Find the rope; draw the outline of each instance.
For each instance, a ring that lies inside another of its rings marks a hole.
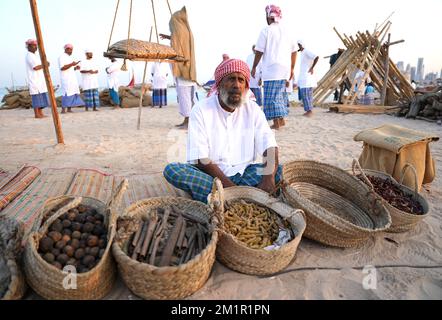
[[[145,64],[143,76],[143,80],[141,88],[140,98],[139,105],[138,119],[137,124],[137,129],[140,130],[141,128],[141,121],[142,107],[142,103],[144,96],[144,91],[145,81],[147,69],[148,62],[146,60]],[[149,42],[151,42],[152,36],[153,27],[151,27],[150,33]]]
[[[120,1],[121,0],[118,0],[116,8],[113,22],[111,31],[108,45],[108,51],[110,47],[110,46],[113,33],[115,25],[116,20],[119,7]]]
[[[126,52],[128,53],[129,51],[129,44],[131,29],[132,14],[133,4],[133,0],[131,0],[130,3],[129,23],[128,30],[127,48]],[[124,61],[123,65],[121,69],[123,71],[127,71],[126,60],[125,58]]]
[[[151,0],[153,13],[154,19],[155,29],[157,40],[158,45],[159,43],[159,38],[157,25],[156,16],[154,2],[155,1]]]
[[[169,11],[172,17],[172,12],[171,7],[169,3],[169,0],[165,0],[167,1],[167,6],[168,4]]]

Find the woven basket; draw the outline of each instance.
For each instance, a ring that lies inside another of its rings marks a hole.
[[[379,197],[361,181],[357,181],[350,173],[330,165],[313,161],[303,160],[288,163],[283,166],[284,183],[283,190],[286,201],[297,208],[304,210],[307,220],[306,237],[327,245],[345,248],[359,246],[374,233],[387,230],[391,224],[391,217]]]
[[[215,252],[218,239],[216,228],[217,220],[211,217],[211,209],[206,205],[196,201],[175,197],[159,197],[140,201],[127,208],[124,215],[117,220],[117,234],[112,249],[121,275],[125,283],[132,292],[143,299],[182,299],[198,291],[206,282],[210,275],[211,270],[215,260]],[[135,231],[134,225],[144,217],[148,217],[150,210],[160,207],[165,207],[172,205],[176,206],[199,221],[207,222],[213,230],[210,242],[202,252],[187,263],[176,267],[158,267],[136,261],[127,255],[127,251],[130,237]]]
[[[115,229],[116,213],[114,209],[118,204],[127,186],[127,180],[124,180],[118,189],[116,194],[108,205],[96,199],[87,197],[80,198],[66,196],[47,201],[49,205],[62,201],[72,200],[51,216],[46,208],[43,213],[46,220],[38,231],[32,233],[26,246],[24,260],[25,271],[28,283],[33,290],[46,299],[57,300],[91,300],[100,299],[106,296],[112,288],[115,281],[117,272],[115,263],[110,253],[112,241],[115,234]],[[88,272],[76,275],[76,289],[65,289],[63,285],[68,273],[59,270],[42,259],[38,253],[39,240],[45,235],[49,227],[58,217],[62,215],[68,210],[75,207],[80,203],[94,208],[99,213],[105,217],[104,223],[108,231],[107,239],[108,243],[105,252],[97,266]]]
[[[125,40],[117,42],[110,46],[109,50],[103,54],[105,57],[124,58],[134,60],[150,60],[165,59],[179,61],[185,61],[184,57],[178,55],[174,48],[164,45],[156,43],[133,39]]]
[[[401,175],[400,183],[396,182],[392,176],[386,173],[378,171],[365,169],[361,169],[356,159],[353,163],[352,170],[347,170],[353,173],[353,175],[357,176],[356,167],[361,172],[364,179],[374,192],[374,188],[366,176],[367,175],[373,176],[385,179],[389,179],[400,189],[406,194],[412,196],[414,200],[418,202],[422,205],[424,212],[422,215],[411,214],[398,209],[391,205],[385,200],[381,198],[390,214],[392,221],[391,227],[386,232],[397,233],[408,232],[429,215],[430,207],[429,203],[423,196],[418,193],[418,185],[416,169],[410,164],[406,164],[403,169]],[[415,191],[402,184],[407,169],[411,169],[414,174],[415,180]]]
[[[0,254],[4,254],[4,260],[8,269],[10,278],[7,290],[0,299],[1,300],[18,300],[22,298],[26,290],[25,278],[18,263],[20,261],[21,251],[21,244],[23,233],[23,227],[12,219],[2,217],[0,220],[0,245],[1,247]]]
[[[233,187],[224,189],[220,180],[215,178],[213,192],[209,196],[209,203],[218,215],[221,222],[223,219],[225,201],[242,200],[252,202],[270,209],[288,221],[295,232],[295,238],[277,250],[251,249],[227,232],[220,230],[220,238],[217,249],[217,259],[228,267],[234,270],[245,274],[256,275],[272,275],[286,268],[294,258],[296,251],[306,227],[305,219],[301,210],[297,210],[275,198],[271,197],[268,193],[252,187]]]

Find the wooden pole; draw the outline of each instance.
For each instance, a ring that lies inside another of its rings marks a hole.
[[[52,116],[55,128],[58,144],[64,144],[64,139],[61,124],[60,118],[58,113],[54,90],[48,66],[49,66],[46,55],[44,45],[41,29],[38,12],[36,0],[29,0],[32,13],[35,31],[40,55],[44,74],[50,100],[51,104]]]
[[[385,106],[386,99],[387,89],[389,73],[389,64],[390,66],[389,60],[390,62],[389,55],[389,47],[390,45],[391,35],[389,32],[388,37],[388,41],[386,45],[386,53],[384,69],[385,72],[384,77],[381,95],[381,105]]]
[[[140,130],[141,128],[141,120],[142,108],[142,104],[144,96],[143,87],[144,89],[146,75],[148,62],[146,60],[145,64],[143,76],[143,79],[141,88],[139,104],[139,109],[138,116],[137,129]],[[149,42],[151,42],[153,29],[153,26],[152,26],[150,31],[150,35]]]

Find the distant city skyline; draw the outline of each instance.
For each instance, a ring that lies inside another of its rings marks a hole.
[[[421,82],[428,81],[430,82],[442,77],[442,68],[439,74],[437,70],[433,70],[425,72],[425,58],[419,57],[417,63],[417,67],[412,65],[408,63],[406,68],[404,68],[406,62],[402,61],[398,61],[396,64],[397,68],[411,80],[413,80],[417,82]]]

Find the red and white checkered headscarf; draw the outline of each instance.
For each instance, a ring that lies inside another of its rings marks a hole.
[[[70,44],[66,44],[64,47],[64,50],[69,49],[67,48],[73,49],[73,45],[69,43]]]
[[[26,46],[31,45],[37,45],[37,40],[33,39],[29,39],[25,42]]]
[[[244,61],[237,59],[231,59],[224,61],[219,65],[215,71],[215,87],[218,88],[224,78],[228,75],[232,73],[240,73],[245,76],[246,81],[246,85],[247,89],[249,88],[250,76],[250,70],[248,66]]]
[[[275,5],[268,5],[266,8],[267,17],[269,17],[274,18],[274,19],[276,22],[280,21],[282,17],[282,13],[280,7],[279,7]]]

